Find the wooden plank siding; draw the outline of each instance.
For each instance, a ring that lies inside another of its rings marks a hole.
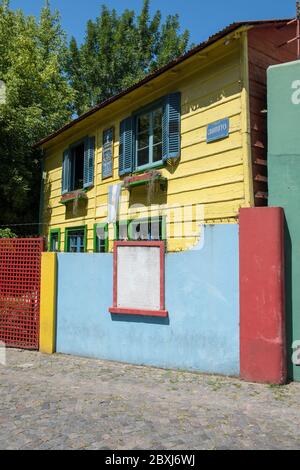
[[[296,36],[296,26],[292,25],[283,27],[273,26],[259,26],[248,31],[249,81],[250,107],[251,135],[251,143],[254,197],[256,206],[266,206],[268,203],[267,193],[268,194],[267,148],[267,77],[266,72],[269,66],[285,62],[296,60],[296,43],[294,43],[280,47],[279,46]]]
[[[243,146],[242,127],[242,91],[241,50],[240,38],[226,46],[222,44],[212,49],[207,60],[195,59],[187,66],[159,81],[157,86],[147,87],[139,99],[128,99],[124,108],[124,104],[110,116],[102,118],[100,112],[94,120],[94,126],[89,122],[90,128],[83,128],[80,133],[71,136],[58,145],[47,150],[45,162],[46,177],[44,196],[44,209],[45,235],[48,235],[50,228],[61,228],[61,242],[64,247],[65,228],[87,225],[88,251],[93,251],[93,224],[104,222],[107,216],[107,203],[109,186],[120,182],[118,171],[119,139],[119,126],[121,120],[140,108],[172,91],[180,91],[182,95],[181,124],[181,156],[179,165],[175,168],[167,166],[160,171],[168,180],[168,195],[158,194],[152,204],[148,204],[145,188],[135,188],[129,196],[129,191],[123,190],[120,208],[120,220],[148,217],[150,215],[164,215],[167,221],[166,228],[168,251],[184,250],[193,246],[199,239],[200,228],[197,222],[197,205],[201,204],[204,209],[204,223],[237,223],[239,208],[245,206],[245,187],[244,160],[249,158]],[[87,210],[74,216],[70,210],[60,203],[61,196],[62,158],[63,151],[74,141],[79,139],[84,135],[96,135],[95,185],[88,193]],[[102,180],[102,132],[111,126],[115,129],[113,172],[113,177]],[[230,119],[230,138],[209,144],[206,143],[207,124],[226,117]],[[114,227],[110,225],[110,251],[113,245]],[[139,204],[145,207],[135,207]]]
[[[61,228],[61,247],[64,248],[65,228],[87,226],[87,251],[93,252],[94,223],[105,223],[108,212],[108,192],[111,185],[121,182],[119,175],[119,127],[122,120],[141,108],[170,93],[180,91],[182,96],[181,115],[181,158],[176,166],[166,166],[160,171],[168,180],[167,192],[156,193],[153,201],[149,205],[145,187],[137,187],[130,193],[123,188],[120,206],[120,220],[128,220],[156,215],[166,216],[167,251],[182,251],[192,247],[200,240],[199,205],[203,211],[202,221],[206,223],[238,223],[240,208],[267,203],[259,195],[267,192],[266,116],[260,112],[266,108],[266,70],[269,65],[294,58],[293,47],[277,48],[279,43],[293,36],[293,28],[277,29],[273,27],[242,27],[236,32],[206,48],[204,53],[194,55],[151,81],[131,91],[106,107],[87,117],[51,140],[44,147],[46,153],[44,165],[45,169],[43,217],[44,235],[48,237],[50,229]],[[62,186],[62,153],[70,145],[87,135],[96,137],[95,172],[94,186],[89,190],[86,208],[79,209],[77,215],[60,203]],[[113,177],[102,180],[102,131],[114,126],[114,144]],[[228,138],[208,144],[206,140],[207,125],[224,118],[229,118],[230,130]],[[113,250],[114,228],[111,224],[109,230],[110,239],[109,250]]]

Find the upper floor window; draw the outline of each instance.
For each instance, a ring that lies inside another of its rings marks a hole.
[[[94,170],[95,148],[95,137],[88,137],[71,146],[63,152],[62,183],[62,194],[82,189],[86,189],[94,185]]]
[[[137,116],[136,125],[136,165],[137,169],[142,169],[143,167],[154,166],[158,165],[162,163],[162,135],[163,113],[163,109],[161,105],[155,109]]]
[[[127,175],[135,171],[140,171],[161,165],[170,160],[179,158],[181,149],[180,138],[181,106],[181,95],[179,92],[168,95],[152,106],[124,119],[120,124],[119,172],[120,176]]]

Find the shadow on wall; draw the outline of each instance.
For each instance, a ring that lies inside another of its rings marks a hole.
[[[291,358],[292,356],[292,345],[294,336],[293,327],[293,308],[292,301],[293,297],[292,288],[292,243],[288,225],[285,218],[285,296],[286,318],[287,359],[288,375],[288,379],[293,380],[294,378],[293,366]]]
[[[52,188],[52,186],[51,182],[48,177],[44,183],[43,192],[43,220],[44,224],[46,224],[44,227],[44,232],[46,232],[46,226],[50,224],[51,219],[52,215],[52,209],[50,205],[50,200]]]
[[[130,315],[111,315],[111,318],[113,322],[121,322],[134,323],[155,324],[153,325],[169,326],[170,324],[170,318],[149,317],[145,317]]]
[[[163,205],[167,204],[167,188],[162,190],[157,182],[152,189],[148,187],[148,185],[141,186],[134,188],[130,191],[129,202],[129,209],[133,206],[138,204],[142,205],[146,207],[151,207],[151,205]]]
[[[84,218],[87,216],[88,206],[88,201],[84,199],[83,201],[82,199],[77,201],[73,201],[66,205],[65,212],[65,219],[68,220],[75,218]]]
[[[236,83],[226,86],[219,90],[214,93],[204,96],[193,101],[187,97],[187,104],[183,104],[182,109],[182,116],[195,112],[203,108],[205,108],[215,104],[225,99],[235,95],[241,93],[241,86],[237,81]]]

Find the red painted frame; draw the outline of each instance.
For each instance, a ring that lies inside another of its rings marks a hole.
[[[165,308],[165,243],[162,241],[134,241],[130,242],[124,241],[116,241],[114,244],[114,260],[113,291],[113,307],[109,309],[109,313],[116,315],[135,315],[140,316],[163,317],[168,317],[168,312]],[[118,247],[122,246],[133,247],[156,247],[160,248],[160,310],[153,310],[121,308],[117,306],[117,285],[118,263]]]

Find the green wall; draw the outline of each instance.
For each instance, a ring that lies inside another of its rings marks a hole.
[[[289,370],[289,378],[300,382],[300,366],[292,365],[292,344],[296,341],[300,341],[300,61],[269,67],[268,74],[268,157],[269,179],[269,205],[283,207],[286,215],[286,240],[285,245],[286,267],[286,304]]]

